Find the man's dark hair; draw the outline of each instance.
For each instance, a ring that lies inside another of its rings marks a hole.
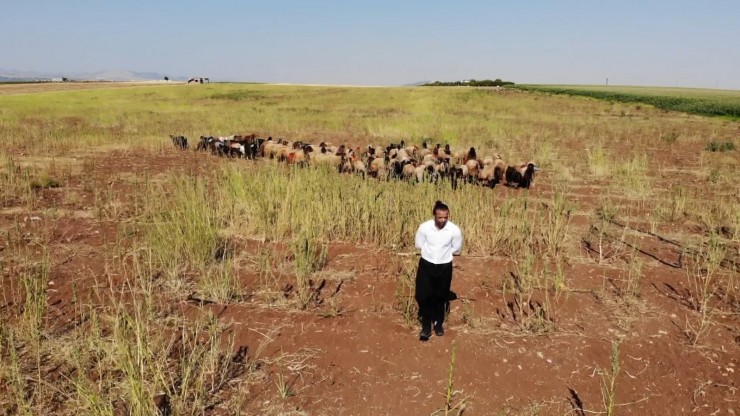
[[[432,214],[435,215],[438,210],[443,211],[449,211],[449,210],[448,206],[441,201],[437,200],[433,208]]]

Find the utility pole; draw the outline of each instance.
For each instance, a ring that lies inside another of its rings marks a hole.
[[[608,86],[608,80],[609,80],[607,76],[606,80],[606,84],[604,85]]]

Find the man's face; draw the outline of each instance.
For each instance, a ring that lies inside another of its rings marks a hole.
[[[445,210],[436,210],[434,215],[435,225],[438,229],[440,229],[444,228],[448,220],[449,216],[449,211]]]

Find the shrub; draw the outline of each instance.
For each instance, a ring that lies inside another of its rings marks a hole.
[[[712,152],[723,152],[732,151],[736,148],[734,142],[715,142],[713,141],[706,144],[704,150]]]

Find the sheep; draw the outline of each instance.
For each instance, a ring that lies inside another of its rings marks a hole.
[[[426,141],[425,140],[422,144],[422,148],[419,151],[419,156],[422,158],[426,157],[428,155],[432,154],[432,149],[429,149]]]
[[[309,164],[310,160],[310,153],[313,152],[313,146],[305,144],[299,147],[299,149],[289,152],[286,158],[286,163],[292,165],[305,166]]]
[[[319,152],[315,152],[312,156],[312,161],[315,166],[328,166],[334,168],[340,168],[342,161],[342,156],[338,156],[334,154],[323,153]]]
[[[376,151],[375,147],[371,146],[373,145],[368,145],[365,152],[362,153],[362,156],[368,155],[366,156],[371,156],[375,155]]]
[[[408,152],[406,148],[398,150],[396,157],[397,159],[402,160],[413,159],[412,155]]]
[[[451,153],[451,156],[457,160],[462,162],[463,163],[467,161],[467,159],[468,151],[462,150],[456,150]]]
[[[416,157],[418,150],[418,146],[414,145],[410,145],[405,147],[401,150],[404,150],[406,153],[407,154],[412,157]]]
[[[470,183],[478,177],[478,173],[481,167],[481,162],[475,159],[470,159],[463,163],[467,166],[468,172],[467,178]]]
[[[401,162],[402,167],[401,174],[401,178],[404,179],[409,180],[415,176],[417,165],[416,167],[412,160],[408,160]]]
[[[522,163],[516,166],[508,166],[505,173],[506,185],[514,188],[523,188],[527,189],[534,186],[534,182],[535,172],[540,170],[538,166],[532,162],[528,162],[526,163]]]
[[[213,138],[206,136],[200,136],[200,140],[197,146],[196,147],[196,151],[206,151],[209,146],[210,140]]]
[[[430,153],[424,156],[423,157],[421,162],[424,164],[432,162],[430,163],[432,163],[436,162],[438,159],[436,156]]]
[[[382,152],[376,156],[371,156],[368,160],[368,175],[375,178],[380,178],[381,175],[386,175],[386,165],[385,156]]]
[[[451,184],[453,190],[457,189],[458,181],[460,179],[467,179],[469,174],[468,166],[464,164],[454,166],[456,167],[452,168],[451,179]]]
[[[440,162],[435,165],[435,175],[434,179],[435,183],[440,179],[445,179],[451,175],[450,160],[449,156]]]
[[[233,139],[228,139],[224,140],[224,151],[228,157],[243,157],[247,155],[247,140],[242,140],[242,136],[233,136],[232,135]]]
[[[495,154],[493,158],[494,173],[493,174],[493,181],[492,187],[497,184],[505,182],[505,173],[508,166],[503,160],[499,154]]]
[[[266,148],[267,152],[266,156],[272,159],[284,160],[287,158],[287,154],[290,153],[292,144],[291,142],[279,140],[278,143],[274,144],[268,148]]]
[[[492,157],[485,157],[482,164],[482,169],[479,170],[477,178],[478,179],[478,183],[486,186],[493,187],[495,186],[495,167],[494,162]]]
[[[338,168],[339,173],[352,173],[354,170],[353,160],[354,158],[354,153],[350,148],[350,152],[343,152],[337,155],[341,157],[340,164]]]
[[[207,146],[211,150],[211,154],[216,154],[219,156],[223,156],[226,150],[223,141],[220,140],[220,138],[211,137],[208,138]]]
[[[170,135],[171,140],[175,147],[181,150],[186,150],[188,149],[188,145],[187,138],[184,136],[178,136]]]
[[[434,161],[430,161],[432,162],[423,163],[417,166],[415,170],[415,174],[418,182],[423,182],[427,177],[430,182],[436,183],[439,177],[439,174],[437,168],[438,164]]]
[[[414,174],[415,165],[413,159],[407,158],[402,160],[398,159],[394,159],[389,163],[388,172],[388,179],[407,179],[413,176]]]
[[[440,144],[437,144],[433,150],[432,148],[432,155],[439,161],[443,160],[444,159],[449,159],[451,156],[450,152],[446,151],[442,149]],[[449,150],[449,146],[447,146],[448,151]]]
[[[265,157],[271,152],[271,148],[275,145],[275,143],[270,135],[261,145],[260,148],[260,153],[261,157]]]
[[[339,146],[339,147],[331,145],[329,142],[321,142],[318,147],[321,154],[329,154],[336,155],[340,153],[344,148],[344,145]]]
[[[296,147],[296,142],[287,142],[279,147],[273,149],[275,152],[275,157],[277,157],[278,161],[286,161],[288,156],[291,152],[296,150],[300,148],[300,142]]]
[[[265,139],[259,138],[255,138],[248,141],[246,147],[246,155],[248,159],[252,160],[256,159],[260,148],[265,141]]]
[[[365,178],[367,171],[367,166],[365,162],[357,155],[360,153],[360,149],[358,146],[355,150],[350,152],[349,156],[348,156],[351,162],[353,172],[360,174],[363,179]]]

